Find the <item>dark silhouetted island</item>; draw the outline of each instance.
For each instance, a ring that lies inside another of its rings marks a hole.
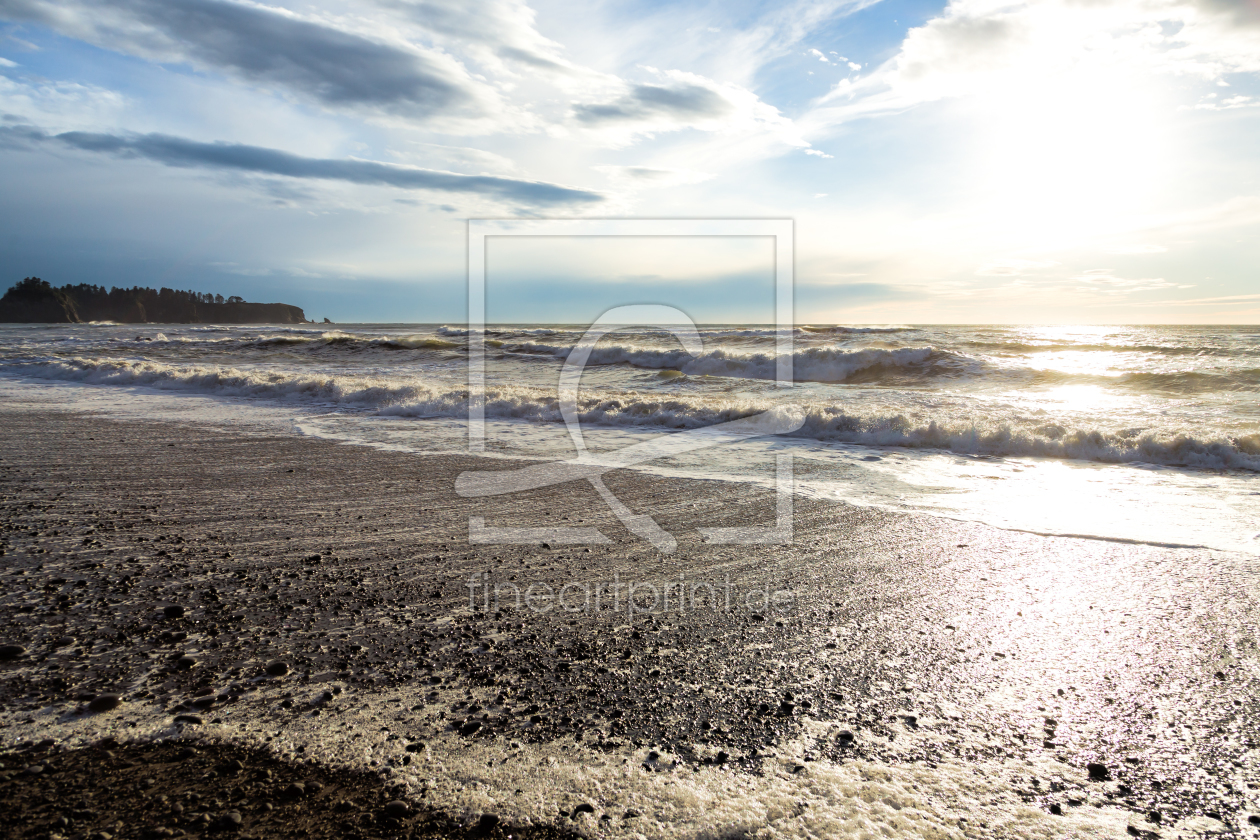
[[[302,308],[282,303],[251,303],[240,298],[163,288],[158,290],[142,287],[106,289],[102,286],[83,284],[54,287],[39,278],[29,276],[11,287],[0,299],[0,323],[83,323],[97,321],[128,323],[308,324]]]

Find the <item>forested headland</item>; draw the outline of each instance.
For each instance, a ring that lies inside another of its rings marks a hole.
[[[289,304],[248,302],[237,296],[225,298],[221,295],[163,288],[157,289],[136,286],[130,288],[106,287],[89,284],[54,286],[37,277],[28,277],[12,286],[0,299],[0,323],[85,323],[95,321],[113,321],[121,323],[149,323],[294,324],[307,322],[303,309]]]

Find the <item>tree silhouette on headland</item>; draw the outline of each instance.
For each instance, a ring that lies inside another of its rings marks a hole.
[[[0,300],[0,323],[78,323],[94,321],[114,321],[122,323],[305,323],[303,309],[284,303],[251,303],[232,295],[225,301],[222,295],[176,290],[164,287],[157,290],[137,286],[126,288],[81,284],[56,287],[37,277],[27,277],[10,288]]]

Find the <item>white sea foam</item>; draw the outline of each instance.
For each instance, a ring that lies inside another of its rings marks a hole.
[[[1260,433],[1213,437],[1064,426],[1038,417],[1018,422],[1001,414],[989,417],[912,417],[851,412],[840,406],[813,402],[804,406],[805,423],[794,436],[870,446],[938,449],[968,455],[1063,458],[1106,463],[1144,463],[1184,467],[1260,471]],[[207,365],[174,365],[151,361],[74,358],[6,366],[9,373],[57,380],[199,392],[216,395],[335,406],[397,417],[467,417],[468,390],[449,381],[397,376],[310,374],[267,369],[253,370]],[[693,429],[747,417],[776,407],[774,400],[715,394],[658,395],[654,393],[585,391],[578,404],[582,423],[672,430]],[[486,417],[552,423],[563,422],[555,392],[540,387],[499,385],[486,389]]]
[[[425,732],[426,750],[413,756],[393,733],[398,708],[415,700],[407,690],[359,693],[347,685],[341,701],[353,700],[335,728],[309,716],[294,717],[274,738],[262,739],[273,724],[265,709],[284,694],[286,687],[264,688],[254,694],[256,706],[203,728],[203,737],[267,748],[291,760],[313,759],[362,771],[376,771],[408,754],[413,763],[388,769],[387,776],[427,802],[466,824],[489,812],[514,825],[554,825],[560,812],[583,802],[595,810],[564,821],[572,829],[591,836],[661,840],[719,837],[807,840],[818,838],[960,840],[970,837],[1009,840],[1124,837],[1130,828],[1156,829],[1140,817],[1098,800],[1054,814],[1021,800],[1008,780],[1033,773],[1042,778],[1079,778],[1083,771],[1050,760],[959,760],[946,755],[934,766],[920,762],[885,764],[867,760],[799,762],[808,736],[776,745],[776,757],[764,760],[760,776],[723,767],[672,767],[669,755],[662,755],[657,772],[643,770],[639,753],[597,751],[577,742],[525,745],[502,739],[475,741],[449,733]],[[11,738],[31,741],[51,737],[71,747],[85,746],[109,734],[139,740],[177,738],[180,734],[159,707],[136,703],[95,716],[68,715],[58,707],[5,715]],[[1224,830],[1222,822],[1202,818],[1167,827],[1188,840]]]
[[[832,347],[808,347],[795,350],[792,356],[795,381],[844,383],[862,375],[871,376],[880,374],[905,376],[956,375],[979,367],[979,360],[929,347],[918,348],[845,350]],[[722,348],[706,351],[695,357],[681,348],[665,349],[636,344],[600,344],[592,351],[588,364],[598,365],[625,364],[641,368],[677,370],[687,374],[773,380],[777,375],[779,357],[773,353],[743,352]],[[504,346],[511,351],[529,354],[546,354],[565,359],[572,350],[572,346],[530,341]]]

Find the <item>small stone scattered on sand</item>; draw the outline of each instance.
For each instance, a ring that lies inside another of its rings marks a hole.
[[[264,669],[266,674],[273,677],[279,677],[287,675],[290,669],[289,664],[282,660],[272,660],[267,663]]]
[[[1108,768],[1105,764],[1090,762],[1086,767],[1090,781],[1102,781],[1110,778],[1110,773]]]
[[[121,705],[122,699],[121,695],[117,693],[104,693],[97,696],[88,703],[88,710],[94,713],[98,713],[115,709]]]

